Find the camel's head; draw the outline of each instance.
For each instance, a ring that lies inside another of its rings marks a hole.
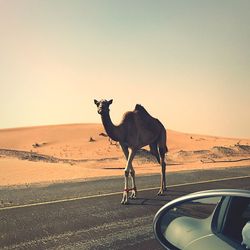
[[[113,100],[112,99],[108,101],[106,100],[99,100],[101,101],[94,100],[94,102],[97,106],[97,110],[98,114],[100,114],[101,115],[109,112],[109,107],[111,103],[112,105]]]

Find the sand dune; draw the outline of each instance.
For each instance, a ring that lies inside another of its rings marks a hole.
[[[123,167],[125,163],[124,157],[119,146],[109,141],[105,134],[102,124],[72,124],[70,125],[60,125],[7,129],[0,130],[0,186],[11,185],[36,183],[41,182],[50,182],[65,181],[74,179],[101,178],[106,176],[123,175]],[[171,130],[168,130],[168,144],[169,152],[167,157],[168,161],[168,171],[179,171],[186,169],[218,167],[245,165],[249,165],[250,161],[250,139],[228,138],[200,135],[182,133]],[[141,150],[133,163],[138,174],[142,174],[159,173],[160,169],[154,158],[145,150]]]

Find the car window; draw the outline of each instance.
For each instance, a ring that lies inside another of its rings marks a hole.
[[[238,244],[240,245],[241,244],[243,240],[242,235],[242,231],[247,222],[250,221],[250,200],[246,198],[238,197],[233,197],[230,202],[229,205],[227,213],[225,217],[224,225],[221,234],[230,240],[232,240]]]
[[[242,230],[242,243],[241,243],[246,249],[250,249],[250,204],[248,204],[248,205],[245,211],[244,211],[242,216],[245,221],[247,221]]]

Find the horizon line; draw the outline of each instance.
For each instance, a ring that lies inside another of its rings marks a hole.
[[[57,124],[59,123],[52,124],[48,124],[32,125],[28,126],[28,125],[17,127],[9,127],[1,128],[0,126],[0,132],[4,130],[8,130],[29,129],[35,128],[50,127],[70,126],[83,125],[103,125],[102,122],[77,122],[75,123],[65,123]],[[218,137],[228,139],[235,139],[246,140],[250,139],[250,138],[244,137],[229,136],[223,135],[218,135],[195,132],[179,131],[181,130],[171,129],[166,129],[168,132],[168,130],[179,133],[190,135],[202,136],[211,137]]]

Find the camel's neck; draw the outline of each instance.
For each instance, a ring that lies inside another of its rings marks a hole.
[[[120,138],[119,133],[119,127],[114,125],[112,121],[111,120],[109,112],[106,113],[102,115],[101,116],[103,125],[106,131],[106,132],[111,139],[115,141],[119,141]]]

